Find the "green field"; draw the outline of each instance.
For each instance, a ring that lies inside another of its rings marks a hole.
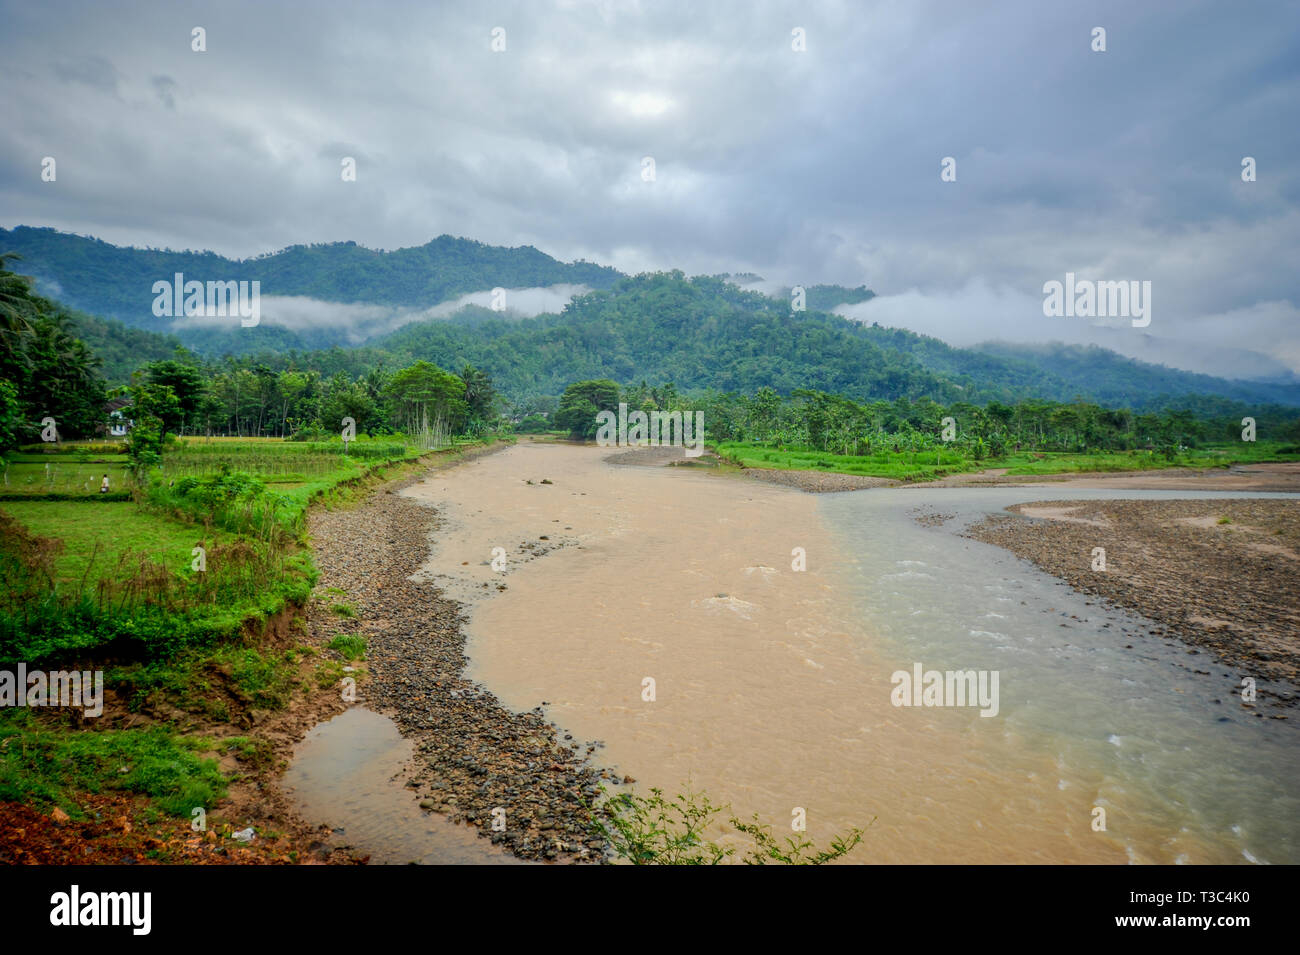
[[[383,477],[392,467],[405,465],[428,453],[397,437],[353,441],[345,456],[341,441],[314,444],[271,439],[177,442],[163,457],[163,463],[133,482],[124,460],[105,454],[105,446],[67,445],[13,454],[9,463],[10,493],[0,497],[0,513],[14,522],[0,551],[0,659],[36,662],[41,656],[88,652],[100,644],[135,645],[145,662],[184,648],[239,636],[245,622],[262,621],[304,598],[316,576],[303,541],[303,518],[310,503],[368,475]],[[121,475],[112,495],[98,493],[98,478],[110,467],[110,482]],[[203,547],[204,568],[195,567],[195,546]]]
[[[10,501],[0,504],[0,509],[14,517],[33,534],[60,540],[63,546],[55,557],[59,588],[75,587],[85,578],[94,581],[131,573],[124,561],[141,553],[165,567],[180,571],[190,566],[192,548],[199,543],[210,549],[217,543],[224,543],[234,536],[226,532],[195,527],[140,508],[133,502],[91,501]]]
[[[77,496],[93,496],[98,495],[102,477],[107,473],[110,481],[110,492],[121,492],[129,486],[128,462],[125,455],[115,456],[97,455],[85,456],[68,453],[51,454],[12,454],[0,473],[0,493],[3,497],[52,495]]]
[[[250,710],[282,709],[303,692],[333,685],[343,676],[343,660],[359,661],[366,651],[359,637],[340,636],[327,649],[332,658],[315,661],[316,649],[295,643],[277,648],[260,638],[262,623],[307,601],[316,576],[303,535],[305,510],[315,501],[342,502],[356,493],[349,486],[359,478],[387,478],[431,452],[396,438],[354,441],[345,457],[341,442],[312,444],[271,439],[188,441],[172,447],[143,481],[132,485],[125,458],[96,447],[69,445],[9,455],[7,490],[0,501],[0,636],[0,660],[37,666],[69,663],[107,669],[106,686],[133,711],[163,707],[189,724],[238,722]],[[192,806],[212,806],[223,796],[227,779],[205,754],[220,744],[194,737],[173,724],[81,732],[61,712],[0,711],[0,798],[62,807],[77,816],[76,792],[120,790],[148,795],[162,811],[185,815]],[[206,570],[195,572],[192,548],[205,548]],[[98,481],[108,469],[114,496],[98,494]],[[241,738],[253,750],[271,750],[262,737]]]
[[[1053,452],[1027,452],[976,460],[951,447],[920,451],[883,452],[871,455],[851,456],[736,442],[722,442],[715,447],[721,457],[743,467],[788,470],[808,470],[885,478],[911,482],[942,478],[947,475],[990,469],[1006,469],[1009,475],[1042,475],[1060,473],[1132,471],[1175,467],[1192,468],[1226,467],[1232,464],[1271,461],[1300,461],[1294,446],[1271,442],[1246,443],[1188,450],[1169,457],[1150,451],[1079,453]]]

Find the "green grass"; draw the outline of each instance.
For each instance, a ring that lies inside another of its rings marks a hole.
[[[75,586],[87,575],[92,589],[95,580],[112,576],[130,576],[134,567],[119,567],[119,560],[126,554],[146,553],[156,562],[180,572],[187,570],[192,562],[192,548],[202,541],[209,550],[216,544],[227,542],[233,536],[227,533],[184,524],[142,509],[130,502],[104,502],[93,501],[9,501],[0,503],[0,507],[37,536],[56,538],[63,542],[63,548],[54,561],[60,587]]]
[[[894,453],[886,452],[870,455],[851,456],[804,450],[779,450],[765,446],[725,441],[716,448],[721,455],[746,467],[786,470],[812,470],[824,472],[888,478],[906,481],[919,480],[967,469],[967,460],[957,452],[946,449],[931,451]]]
[[[216,720],[228,720],[232,700],[257,709],[279,710],[287,706],[299,685],[298,664],[306,654],[301,647],[282,651],[227,645],[211,650],[189,650],[162,661],[117,667],[107,671],[106,684],[124,699],[131,710],[136,711],[147,703],[165,702],[180,709]]]
[[[1025,476],[1085,472],[1112,472],[1171,468],[1212,468],[1244,463],[1300,460],[1300,454],[1274,441],[1193,449],[1169,459],[1153,451],[1078,453],[1052,452],[1023,452],[975,461],[955,446],[923,451],[886,452],[870,455],[850,456],[795,449],[780,449],[748,443],[724,442],[716,447],[720,455],[745,467],[790,470],[810,470],[913,481],[933,479],[952,474],[990,469],[1006,469],[1008,474]]]
[[[110,493],[123,491],[129,488],[129,475],[125,457],[80,462],[65,455],[13,455],[0,473],[0,494],[30,496],[56,494],[92,497],[99,495],[102,477],[107,473],[110,481]]]
[[[23,598],[17,612],[0,617],[0,653],[24,660],[91,658],[107,643],[119,662],[106,673],[106,684],[135,712],[163,702],[200,719],[226,723],[251,709],[283,709],[299,689],[334,687],[345,674],[338,660],[322,660],[304,680],[300,674],[301,661],[317,652],[308,646],[281,650],[244,644],[243,634],[249,622],[264,621],[291,601],[305,602],[316,579],[309,552],[302,548],[301,519],[313,500],[332,506],[353,500],[366,491],[353,480],[405,471],[427,451],[405,445],[401,438],[356,442],[343,457],[341,442],[312,444],[264,440],[189,442],[164,454],[162,467],[150,475],[158,501],[144,505],[105,498],[97,490],[106,469],[114,492],[127,489],[125,459],[105,453],[113,448],[43,448],[9,456],[9,488],[0,488],[0,508],[31,534],[62,543],[52,562],[58,600],[41,590],[36,599]],[[202,757],[214,744],[159,726],[94,732],[39,720],[25,709],[0,711],[0,799],[59,806],[77,818],[76,793],[121,790],[147,795],[159,809],[187,818],[193,807],[214,808],[228,785],[213,759]],[[268,486],[254,501],[283,532],[276,543],[257,526],[250,538],[184,521],[174,511],[185,502],[168,487],[179,478],[217,476],[223,465],[231,471],[252,473]],[[99,581],[134,583],[141,553],[176,575],[184,599],[156,605],[152,596],[126,610],[95,603]],[[255,737],[237,737],[223,744],[249,766],[262,769],[273,757],[268,743]],[[365,657],[364,638],[340,636],[331,647],[348,661]],[[4,558],[21,583],[29,582],[24,546],[15,543],[14,559]],[[210,558],[206,576],[191,572],[192,548],[202,540]],[[335,612],[355,617],[353,604],[337,603]],[[238,557],[242,547],[253,548],[259,560]],[[213,562],[218,546],[229,558]],[[47,461],[56,480],[45,480]]]
[[[213,748],[211,741],[179,735],[159,726],[129,730],[75,731],[44,727],[29,711],[16,710],[0,713],[0,800],[33,803],[44,808],[56,803],[74,817],[81,814],[72,797],[73,792],[117,790],[151,796],[156,806],[173,815],[187,817],[193,807],[211,808],[226,795],[226,782],[213,759],[198,755]]]
[[[337,684],[343,676],[343,665],[336,661],[326,660],[319,663],[315,669],[314,676],[319,688],[327,689]]]
[[[364,636],[357,634],[345,634],[339,633],[326,645],[329,649],[333,650],[349,661],[363,660],[365,656],[367,645]]]

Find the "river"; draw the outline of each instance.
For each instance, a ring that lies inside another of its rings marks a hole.
[[[595,758],[636,780],[636,790],[700,788],[745,819],[756,813],[780,834],[801,811],[809,837],[822,844],[851,826],[867,827],[864,841],[848,861],[904,863],[1300,862],[1299,746],[1292,721],[1250,720],[1237,707],[1210,702],[1230,695],[1236,677],[1220,666],[1198,676],[1177,643],[1134,638],[1142,620],[1097,606],[1011,554],[951,533],[961,524],[1014,503],[1057,498],[1211,496],[1197,493],[1025,488],[898,488],[819,496],[694,469],[614,466],[607,449],[523,443],[441,472],[402,492],[439,508],[442,519],[423,573],[468,606],[469,674],[516,710],[542,705],[550,719],[580,740],[604,742]],[[927,670],[997,671],[997,715],[969,706],[894,706],[892,675],[920,664]],[[921,525],[913,517],[919,507],[955,515],[943,529]],[[529,560],[534,547],[556,550]]]

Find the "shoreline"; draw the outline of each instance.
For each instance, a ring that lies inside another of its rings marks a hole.
[[[312,599],[312,635],[322,644],[330,637],[317,629],[366,635],[369,678],[359,683],[357,704],[391,719],[414,745],[405,786],[421,809],[467,825],[517,859],[546,862],[600,861],[607,847],[589,828],[591,816],[584,808],[608,773],[589,764],[594,752],[563,743],[563,731],[535,710],[519,713],[506,708],[491,692],[464,676],[466,637],[462,626],[467,605],[445,597],[434,582],[407,580],[423,566],[442,519],[437,509],[398,494],[441,470],[512,446],[500,443],[480,452],[434,466],[381,486],[350,508],[312,514],[313,552],[322,577],[316,590],[341,585],[361,613],[351,620],[330,616],[326,605]],[[885,487],[1049,486],[1062,487],[1169,488],[1171,481],[1208,490],[1300,490],[1300,472],[1280,479],[1264,465],[1261,473],[1168,471],[1070,474],[1016,478],[978,472],[918,484],[809,471],[737,470],[739,476],[814,494]],[[715,465],[687,463],[678,448],[625,450],[605,458],[611,464],[633,467],[688,466],[702,471]],[[505,832],[491,833],[491,807],[516,804],[521,793],[534,794],[529,804],[538,808],[516,829],[512,818]],[[363,847],[342,846],[317,851],[318,858],[350,862],[367,861]],[[1168,618],[1146,614],[1190,645],[1214,649],[1215,640],[1181,633]],[[341,704],[311,720],[294,719],[300,730],[291,749],[315,726],[347,710]],[[1028,545],[1015,545],[1004,528],[984,539],[1032,561]],[[1261,686],[1259,696],[1275,709],[1297,701]],[[281,808],[287,804],[278,773],[269,794]],[[305,821],[290,828],[299,836],[327,828]],[[1006,516],[1008,522],[1063,525],[1070,531],[1077,525]],[[1038,565],[1083,592],[1078,578]],[[1145,613],[1142,607],[1102,594],[1097,595]],[[1061,551],[1061,541],[1053,541],[1048,550]],[[296,807],[287,813],[302,819]]]
[[[1150,470],[1061,472],[1037,475],[1010,475],[1004,467],[952,474],[937,480],[916,481],[815,470],[745,467],[729,462],[711,450],[696,458],[686,458],[681,447],[616,448],[605,460],[612,465],[643,467],[688,467],[792,488],[809,493],[837,493],[878,488],[1069,487],[1121,490],[1209,490],[1300,494],[1300,462],[1267,462],[1202,469],[1177,467]]]
[[[321,588],[339,587],[357,608],[357,617],[322,620],[332,631],[366,636],[368,678],[358,684],[356,704],[390,718],[415,747],[406,786],[421,809],[473,827],[494,844],[523,860],[550,862],[597,862],[605,856],[605,841],[593,831],[590,809],[605,773],[588,763],[594,749],[563,741],[562,732],[537,709],[522,713],[509,710],[488,690],[465,676],[464,604],[447,598],[433,582],[410,579],[428,558],[431,538],[443,521],[436,509],[397,493],[436,472],[436,467],[385,487],[353,508],[314,515],[311,527]],[[505,831],[492,831],[492,808],[509,807]]]
[[[1208,654],[1216,664],[1231,667],[1257,680],[1257,701],[1242,701],[1239,690],[1214,701],[1256,710],[1294,708],[1300,701],[1300,617],[1295,601],[1300,589],[1300,506],[1285,499],[1217,499],[1025,501],[965,528],[961,536],[1004,548],[1083,593],[1138,613],[1156,623],[1159,636],[1183,642],[1189,655]],[[1105,570],[1093,569],[1097,547],[1104,548]]]

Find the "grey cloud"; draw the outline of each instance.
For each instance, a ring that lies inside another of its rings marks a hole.
[[[1102,1],[1084,7],[1017,0],[991,7],[952,0],[896,5],[739,3],[433,5],[408,1],[312,8],[241,1],[186,6],[140,2],[125,12],[89,2],[57,10],[3,4],[17,25],[0,37],[0,70],[20,89],[0,137],[0,221],[53,226],[129,244],[201,248],[246,257],[292,244],[350,239],[378,249],[417,245],[445,232],[503,245],[531,244],[563,259],[583,257],[631,271],[678,267],[690,273],[757,272],[776,285],[867,284],[882,296],[862,309],[884,316],[888,299],[921,296],[925,321],[959,339],[970,319],[957,309],[990,307],[989,294],[1034,304],[1043,282],[1068,272],[1154,281],[1153,354],[1193,363],[1181,342],[1268,352],[1300,369],[1300,332],[1277,317],[1249,328],[1276,341],[1247,343],[1230,316],[1285,313],[1299,302],[1300,195],[1300,9],[1282,2],[1253,3],[1248,16],[1230,4]],[[59,156],[59,187],[45,189],[31,173],[31,154]],[[1011,334],[1038,335],[1039,325],[1014,313],[1002,317]],[[357,182],[340,182],[339,154],[358,158]],[[507,52],[493,54],[487,45],[494,26],[507,30]],[[189,28],[206,27],[208,52],[190,51]],[[1088,49],[1094,25],[1108,28],[1107,53]],[[1240,160],[1257,158],[1259,181],[1240,182]],[[939,181],[943,156],[957,158],[957,182]],[[789,49],[793,26],[807,30],[808,52]],[[656,181],[641,181],[640,159],[656,158]],[[185,90],[184,111],[168,108],[176,89]],[[149,77],[173,80],[164,94]],[[900,311],[890,321],[923,321]]]
[[[168,76],[152,76],[150,82],[159,100],[167,109],[175,110],[175,101],[174,94],[177,87],[176,81]]]
[[[319,329],[344,330],[355,344],[413,322],[450,317],[470,304],[490,309],[493,303],[493,290],[470,293],[427,309],[407,309],[381,305],[348,304],[324,301],[303,296],[259,296],[261,324],[281,326],[296,331]],[[558,312],[575,296],[591,290],[587,286],[566,284],[555,286],[506,290],[502,317],[511,318],[535,317],[540,314]],[[175,320],[178,327],[182,324],[213,327],[232,326],[237,320],[232,317],[200,314],[181,317]]]
[[[77,59],[57,61],[51,68],[57,77],[69,83],[78,83],[107,92],[117,93],[119,73],[112,63],[102,55],[88,55]]]

